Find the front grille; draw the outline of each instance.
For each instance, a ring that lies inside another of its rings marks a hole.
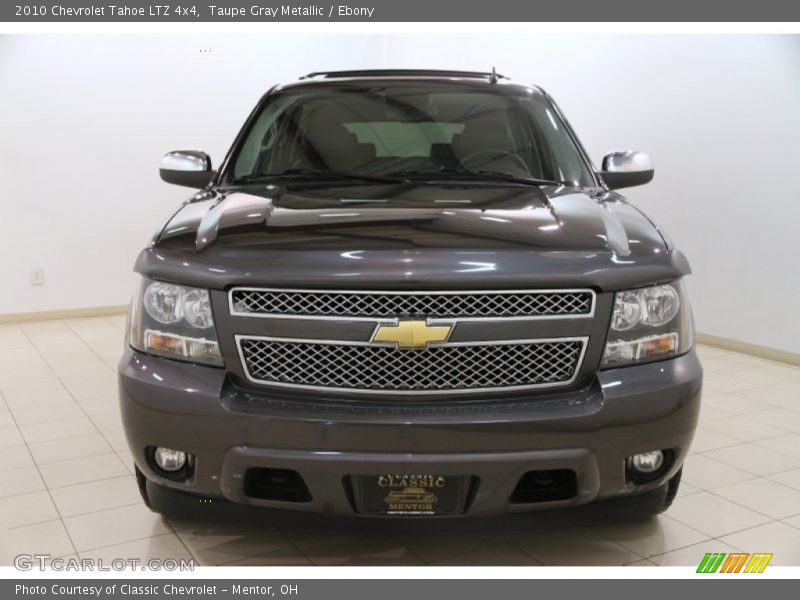
[[[495,391],[569,384],[576,378],[584,352],[585,338],[468,344],[447,344],[420,349],[402,349],[386,346],[355,343],[349,344],[237,336],[244,368],[253,382],[291,387],[377,393],[386,392],[409,393]]]
[[[233,315],[251,315],[369,318],[382,318],[402,316],[421,316],[435,318],[536,318],[561,315],[572,317],[589,316],[593,313],[594,293],[590,290],[567,290],[491,292],[372,292],[236,288],[230,291],[230,308]]]

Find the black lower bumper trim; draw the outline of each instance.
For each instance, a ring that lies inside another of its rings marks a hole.
[[[664,511],[668,490],[668,483],[647,492],[597,501],[573,507],[517,513],[510,513],[499,516],[466,519],[462,517],[410,517],[394,518],[382,516],[378,517],[363,515],[341,516],[268,508],[236,503],[223,499],[205,497],[178,491],[164,487],[147,480],[147,493],[152,510],[175,518],[269,526],[308,525],[349,528],[358,527],[397,529],[404,531],[412,530],[416,527],[427,532],[441,527],[443,531],[463,531],[472,527],[479,529],[489,523],[499,526],[504,523],[518,527],[534,529],[549,529],[568,526],[586,526],[640,520]]]
[[[549,469],[543,470],[529,471],[522,476],[513,493],[510,500],[511,504],[522,504],[568,500],[574,498],[578,492],[578,484],[577,477],[574,471],[569,469]]]
[[[297,471],[289,469],[267,468],[250,468],[246,472],[244,480],[244,492],[246,496],[258,499],[305,503],[311,501],[312,497],[302,477]]]

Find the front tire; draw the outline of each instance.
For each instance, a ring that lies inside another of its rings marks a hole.
[[[667,483],[667,490],[662,509],[660,512],[663,512],[670,508],[677,495],[679,489],[682,473],[682,467]]]
[[[151,504],[150,498],[147,489],[147,479],[138,467],[139,466],[134,465],[135,472],[138,488],[144,503],[147,507],[156,512],[153,508]]]

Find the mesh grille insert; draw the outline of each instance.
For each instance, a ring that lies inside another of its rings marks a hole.
[[[497,344],[434,346],[423,350],[401,349],[385,346],[289,341],[245,337],[240,339],[240,350],[245,367],[252,379],[261,383],[348,390],[414,392],[488,390],[528,386],[563,384],[572,382],[578,370],[584,344],[582,340],[515,342]]]
[[[490,292],[476,292],[460,293],[422,292],[410,294],[326,291],[259,290],[238,288],[230,291],[232,312],[236,314],[254,314],[363,317],[382,318],[400,316],[421,316],[439,318],[528,317],[561,315],[576,316],[591,314],[593,306],[593,294],[590,290],[513,292],[506,293]]]

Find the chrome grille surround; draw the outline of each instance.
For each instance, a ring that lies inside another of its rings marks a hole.
[[[322,390],[361,394],[399,394],[403,395],[502,392],[570,385],[577,378],[587,347],[588,337],[429,344],[427,349],[402,349],[374,343],[235,335],[244,374],[254,383],[297,389]]]
[[[358,291],[235,287],[228,292],[229,308],[231,316],[275,318],[374,320],[402,317],[452,318],[461,321],[507,319],[590,318],[595,314],[595,293],[589,289],[472,291]]]

